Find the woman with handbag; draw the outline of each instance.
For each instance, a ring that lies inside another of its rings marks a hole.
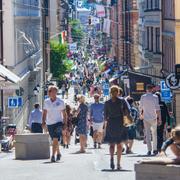
[[[78,100],[80,104],[78,108],[78,115],[77,117],[78,119],[76,131],[79,135],[80,139],[80,151],[79,149],[78,153],[85,153],[85,149],[87,142],[87,130],[88,132],[87,124],[87,120],[88,108],[86,104],[85,103],[85,97],[83,95],[79,95],[81,96],[78,96]]]
[[[124,117],[129,118],[127,119],[132,119],[127,103],[123,98],[119,98],[119,87],[117,86],[112,86],[110,91],[111,95],[111,99],[107,101],[106,100],[104,112],[106,124],[106,131],[105,142],[108,142],[110,147],[109,146],[110,156],[110,166],[112,170],[115,168],[114,161],[114,157],[115,145],[117,145],[117,170],[120,170],[121,168],[120,163],[122,152],[123,146],[122,148],[122,143],[124,143],[128,138],[128,130],[126,126],[125,128],[124,121]]]

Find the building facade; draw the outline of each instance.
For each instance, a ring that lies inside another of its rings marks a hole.
[[[41,9],[39,0],[34,0],[28,1],[18,0],[8,1],[4,0],[3,3],[4,14],[3,15],[4,24],[3,28],[4,32],[3,34],[4,42],[3,41],[4,49],[4,66],[5,66],[19,77],[20,77],[19,85],[11,89],[7,86],[4,90],[4,102],[5,110],[4,115],[9,117],[9,123],[15,123],[19,132],[21,132],[27,123],[29,113],[32,109],[35,102],[42,104],[42,95],[43,89],[41,88],[43,85],[43,68],[41,32]],[[8,105],[8,97],[13,97],[15,96],[22,97],[23,104],[14,108],[10,108]],[[37,93],[34,94],[35,89]]]
[[[139,59],[138,54],[138,40],[137,42],[138,36],[138,10],[137,1],[135,0],[126,0],[122,1],[112,1],[111,4],[111,17],[112,25],[111,29],[112,43],[112,51],[114,55],[114,56],[118,61],[120,65],[126,65],[133,68],[134,67],[138,64]]]
[[[140,71],[147,74],[161,76],[162,52],[162,23],[161,18],[162,20],[161,14],[162,16],[161,9],[161,0],[139,0],[140,15],[139,16],[139,44],[140,56],[141,64],[139,68]]]
[[[179,52],[180,46],[180,10],[179,12],[180,6],[180,1],[178,0],[163,0],[162,3],[162,42],[163,46],[162,50],[163,54],[162,63],[162,72],[164,76],[166,76],[174,72],[175,63],[176,64],[180,64],[180,50]],[[176,90],[175,92],[174,90],[175,104],[174,104],[176,115],[176,121],[180,126],[180,110],[179,112],[180,106],[180,91]]]
[[[123,47],[124,53],[124,59],[125,63],[131,67],[132,69],[137,65],[139,60],[138,55],[138,40],[137,42],[138,36],[138,5],[137,0],[127,0],[123,1],[123,33],[124,43]]]
[[[162,44],[163,50],[162,69],[163,73],[166,75],[174,71],[174,66],[176,62],[176,54],[175,56],[176,50],[176,31],[177,31],[176,27],[178,18],[176,13],[175,10],[175,0],[164,0],[162,3],[162,13],[163,11],[162,18],[162,36],[163,46]]]

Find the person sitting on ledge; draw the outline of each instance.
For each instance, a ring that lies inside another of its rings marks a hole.
[[[163,156],[167,154],[165,152],[168,147],[172,148],[171,149],[171,150],[178,160],[179,158],[180,160],[180,126],[176,126],[178,127],[174,127],[176,128],[172,130],[171,134],[171,138],[167,139],[164,143],[161,149],[161,151],[160,155]]]

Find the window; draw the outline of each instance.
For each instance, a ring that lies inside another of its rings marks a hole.
[[[152,10],[153,8],[153,0],[146,0],[146,9],[148,10]]]
[[[151,49],[149,48],[150,46],[149,47],[150,43],[149,44],[150,41],[150,35],[149,37],[150,33],[150,27],[147,27],[147,50]]]
[[[160,28],[156,28],[156,53],[160,53]]]
[[[150,51],[153,51],[153,27],[151,27],[150,30],[151,34],[150,37],[151,40],[150,45]]]
[[[150,0],[150,8],[152,11],[153,7],[153,0]]]
[[[160,9],[160,0],[155,0],[155,9]]]

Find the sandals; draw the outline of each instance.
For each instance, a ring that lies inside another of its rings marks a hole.
[[[118,165],[117,163],[117,170],[121,170],[122,168],[119,163]]]

